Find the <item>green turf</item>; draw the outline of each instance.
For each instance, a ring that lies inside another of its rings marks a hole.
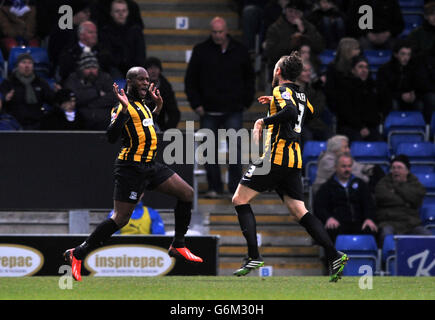
[[[73,289],[59,289],[59,283],[60,277],[42,277],[0,278],[0,299],[23,299],[27,300],[38,299],[83,299],[88,300],[117,299],[177,300],[253,300],[334,299],[350,299],[354,300],[365,299],[387,299],[391,300],[404,299],[435,299],[435,281],[433,277],[373,277],[372,289],[360,290],[359,283],[360,277],[345,277],[336,283],[328,283],[328,277],[270,277],[264,278],[256,277],[192,276],[188,277],[174,276],[163,277],[113,278],[84,277],[81,282],[73,282]]]

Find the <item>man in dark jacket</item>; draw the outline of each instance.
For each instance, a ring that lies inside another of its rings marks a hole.
[[[417,56],[426,54],[430,52],[433,45],[435,45],[435,2],[428,2],[424,7],[424,19],[423,24],[415,29],[409,34],[407,39],[412,43],[413,52]]]
[[[318,31],[315,26],[303,17],[303,14],[305,7],[304,1],[300,0],[291,0],[286,6],[283,13],[278,19],[278,20],[269,27],[266,33],[265,48],[265,54],[268,60],[268,65],[272,72],[275,64],[283,55],[288,55],[299,47],[303,39],[308,39],[311,45],[312,54],[315,55],[319,53],[325,48],[324,39]]]
[[[369,141],[375,141],[381,138],[378,130],[378,126],[380,122],[380,115],[381,111],[378,105],[378,96],[376,90],[375,83],[370,76],[369,69],[369,64],[364,56],[357,56],[352,59],[352,67],[351,74],[344,81],[339,93],[336,97],[336,101],[337,133],[348,136],[350,141],[358,141],[362,140]]]
[[[61,53],[58,60],[58,72],[62,83],[71,74],[76,70],[78,63],[83,52],[90,50],[96,57],[101,69],[107,73],[110,69],[112,60],[110,51],[104,48],[101,43],[98,42],[98,35],[97,28],[93,22],[89,21],[84,21],[79,26],[77,31],[78,33],[78,41],[75,42],[64,48]]]
[[[4,111],[11,115],[20,123],[24,130],[39,130],[42,118],[50,107],[54,97],[54,93],[46,81],[34,73],[34,61],[30,54],[24,53],[17,57],[17,66],[8,78],[1,83],[0,88],[0,92],[4,100]]]
[[[361,46],[363,50],[374,49],[392,49],[395,38],[403,31],[405,25],[398,0],[350,0],[348,5],[347,18],[347,30],[349,35],[360,40]],[[367,5],[371,7],[373,14],[372,29],[362,29],[360,26],[360,20],[364,20],[363,14],[360,13],[360,8]]]
[[[205,41],[195,46],[186,72],[185,81],[185,91],[190,105],[200,118],[201,127],[211,129],[215,134],[216,158],[217,160],[217,131],[220,127],[238,130],[242,128],[243,120],[243,111],[251,106],[255,93],[255,75],[247,49],[240,43],[232,38],[228,33],[226,22],[222,17],[216,17],[211,22],[211,36]],[[209,196],[214,197],[219,193],[223,192],[220,170],[216,160],[214,164],[205,164],[209,186]],[[238,162],[229,166],[229,190],[232,194],[237,187],[242,173],[242,164]],[[237,155],[240,159],[240,143],[238,143]]]
[[[149,74],[150,80],[156,86],[160,93],[163,99],[163,105],[162,109],[159,114],[155,119],[160,130],[163,131],[168,130],[166,129],[176,128],[180,119],[180,113],[175,95],[175,94],[170,83],[162,73],[162,64],[160,60],[155,57],[149,57],[145,62],[145,67]],[[154,103],[148,93],[146,100],[146,105],[152,107]]]
[[[416,81],[417,77],[415,70],[416,67],[412,59],[412,50],[411,43],[406,40],[398,40],[394,46],[393,54],[391,60],[379,68],[376,81],[379,94],[380,104],[383,107],[384,119],[391,110],[412,110],[417,108],[417,98],[416,93],[417,85]]]
[[[81,57],[78,64],[79,67],[77,71],[71,74],[65,82],[64,88],[69,89],[75,93],[76,97],[77,110],[83,117],[85,121],[85,126],[87,130],[105,130],[109,124],[110,116],[110,110],[117,101],[112,88],[113,80],[110,75],[100,70],[97,59],[92,52],[84,52]]]
[[[128,6],[126,0],[114,0],[111,5],[111,18],[110,22],[102,27],[99,33],[100,41],[104,48],[110,49],[112,61],[109,72],[113,79],[122,79],[130,68],[134,66],[144,66],[146,56],[145,39],[141,28],[138,24],[133,24],[128,20],[129,14]]]
[[[314,213],[325,225],[325,227],[333,240],[334,241],[339,234],[370,234],[375,235],[377,231],[377,227],[374,221],[375,213],[375,205],[367,184],[362,180],[353,176],[352,171],[353,159],[349,153],[343,153],[337,157],[336,164],[336,173],[325,183],[321,186],[314,199]]]

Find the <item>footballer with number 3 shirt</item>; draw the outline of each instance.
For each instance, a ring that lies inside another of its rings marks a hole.
[[[240,268],[235,271],[234,275],[243,276],[265,264],[259,253],[256,234],[256,221],[250,203],[259,193],[269,190],[275,190],[281,198],[291,214],[295,217],[317,243],[323,246],[329,263],[330,281],[335,282],[340,278],[348,257],[343,253],[336,250],[333,243],[321,222],[306,209],[304,202],[302,178],[302,162],[300,140],[305,116],[315,114],[315,109],[310,103],[306,96],[295,83],[296,78],[301,74],[303,64],[299,53],[294,52],[288,56],[281,57],[275,66],[272,86],[273,90],[273,96],[263,96],[258,99],[261,104],[269,104],[268,116],[255,122],[253,132],[254,140],[258,143],[265,127],[267,132],[265,150],[259,162],[252,165],[242,177],[232,200],[237,214],[242,233],[246,240],[248,248],[248,254]],[[269,173],[265,173],[255,170],[259,167],[270,167]]]
[[[72,267],[72,273],[75,280],[81,281],[81,262],[89,252],[99,247],[117,231],[127,224],[142,192],[146,190],[155,190],[176,197],[177,203],[174,210],[175,220],[175,235],[168,252],[170,256],[190,262],[199,263],[203,262],[202,258],[195,255],[185,246],[185,235],[190,224],[193,195],[193,188],[177,174],[164,164],[154,161],[157,149],[157,137],[154,125],[153,118],[158,115],[163,105],[163,101],[158,90],[150,81],[148,73],[143,67],[133,67],[126,73],[127,93],[122,88],[120,92],[116,83],[113,84],[113,90],[119,101],[119,105],[113,108],[111,114],[111,122],[107,130],[107,136],[110,143],[115,143],[121,136],[122,142],[122,148],[115,162],[114,175],[115,180],[114,195],[114,214],[109,218],[101,223],[97,227],[83,243],[76,247],[65,251],[64,255],[65,259]],[[144,102],[144,98],[149,92],[156,106],[152,112]]]

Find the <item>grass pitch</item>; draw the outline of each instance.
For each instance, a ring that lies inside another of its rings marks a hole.
[[[280,277],[257,277],[197,276],[167,276],[163,277],[84,277],[81,282],[72,281],[72,288],[61,289],[59,284],[69,284],[58,277],[42,277],[0,278],[0,300],[157,300],[384,300],[435,300],[435,279],[431,277],[373,277],[372,288],[360,289],[360,277],[345,277],[336,283],[328,283],[328,277],[310,277],[306,276]]]

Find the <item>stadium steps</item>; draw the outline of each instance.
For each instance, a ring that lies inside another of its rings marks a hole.
[[[301,227],[295,218],[289,214],[279,197],[272,193],[263,193],[253,200],[251,205],[257,221],[257,232],[261,240],[260,252],[265,260],[265,266],[273,266],[273,274],[277,276],[304,275],[323,275],[323,267],[319,259],[319,247],[314,245],[312,240],[303,227]],[[243,258],[247,252],[246,241],[242,234],[234,208],[229,197],[220,199],[199,199],[199,207],[204,217],[204,223],[208,225],[208,234],[219,236],[219,275],[231,275],[241,264]],[[258,271],[249,274],[258,275]]]
[[[140,0],[138,2],[145,27],[143,31],[147,48],[147,56],[155,56],[162,60],[163,71],[174,89],[181,114],[181,118],[177,129],[186,130],[185,120],[198,122],[199,118],[190,107],[184,92],[184,79],[189,55],[194,45],[206,39],[210,35],[209,26],[210,20],[214,17],[219,15],[226,19],[230,33],[234,37],[240,40],[242,35],[239,25],[239,18],[232,0]],[[255,102],[252,107],[244,114],[244,128],[251,129],[254,121],[265,114],[267,109]],[[176,17],[189,17],[189,29],[176,29]],[[195,122],[195,130],[199,129],[199,124]]]

